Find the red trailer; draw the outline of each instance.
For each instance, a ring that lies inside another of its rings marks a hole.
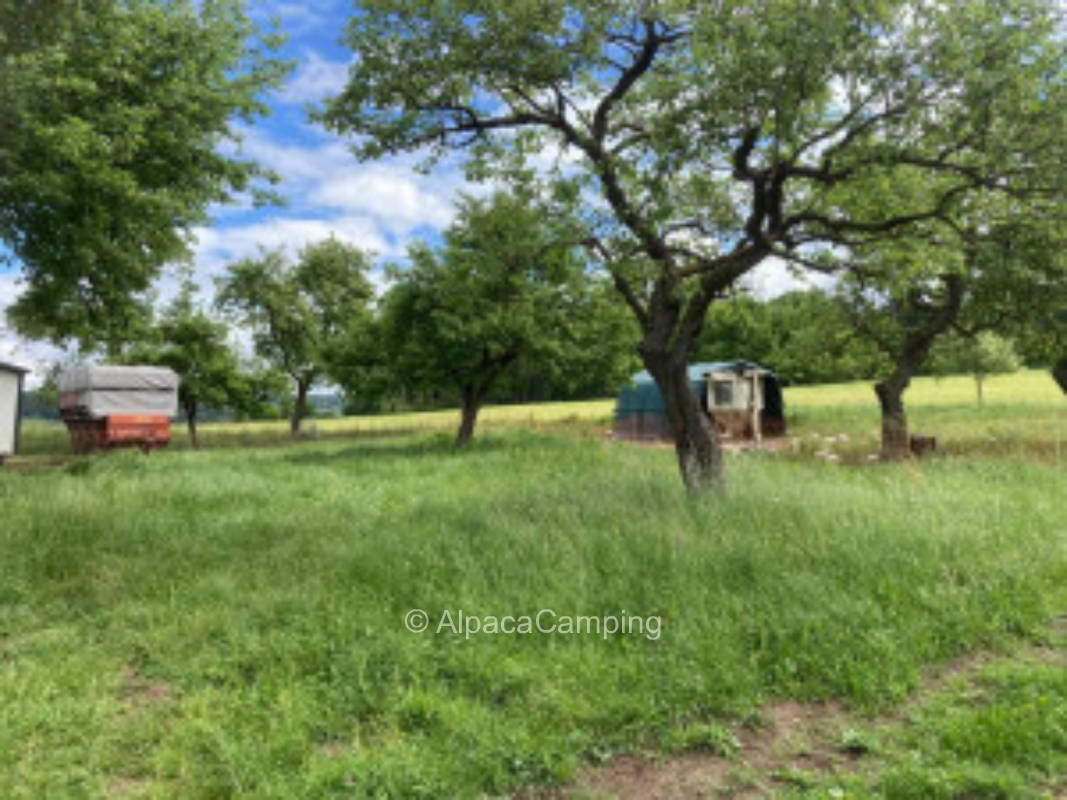
[[[177,414],[178,376],[169,368],[138,366],[80,365],[62,372],[58,381],[60,413],[71,434],[74,452],[80,454],[119,447],[138,447],[147,452],[170,443],[170,418]]]

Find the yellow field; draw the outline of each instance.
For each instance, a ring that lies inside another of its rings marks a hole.
[[[1013,374],[990,376],[985,379],[983,390],[985,402],[991,405],[1024,404],[1064,406],[1065,396],[1047,371],[1025,370]],[[875,400],[871,382],[862,381],[849,383],[792,387],[785,390],[787,408],[833,407],[871,405]],[[905,396],[905,402],[910,406],[932,406],[977,405],[974,377],[963,375],[954,375],[941,378],[922,377],[914,379]]]

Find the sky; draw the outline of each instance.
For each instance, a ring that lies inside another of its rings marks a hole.
[[[352,5],[351,0],[315,0],[313,5],[270,0],[251,3],[253,16],[262,22],[277,17],[288,37],[280,55],[295,62],[295,68],[282,88],[268,96],[271,114],[242,129],[241,153],[259,161],[279,174],[282,180],[277,189],[286,201],[283,207],[252,208],[245,204],[211,209],[212,224],[194,229],[193,264],[195,277],[207,294],[228,262],[255,255],[261,248],[285,247],[293,254],[304,245],[330,235],[376,253],[381,261],[402,257],[411,241],[421,238],[435,239],[453,217],[455,194],[467,187],[456,164],[443,164],[427,176],[414,171],[417,155],[365,164],[358,163],[343,140],[309,122],[307,108],[344,86],[352,54],[340,41]],[[33,369],[30,385],[37,383],[51,362],[75,357],[77,352],[19,338],[3,324],[2,311],[19,296],[18,269],[0,270],[0,359]],[[769,297],[796,285],[781,263],[762,266],[747,279],[757,293]],[[159,292],[165,298],[177,284],[172,270],[160,280]]]

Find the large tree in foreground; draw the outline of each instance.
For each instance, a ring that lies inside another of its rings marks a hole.
[[[298,436],[302,420],[309,413],[308,396],[313,383],[330,376],[338,360],[343,358],[354,329],[367,324],[373,292],[367,276],[371,266],[370,258],[363,250],[330,238],[301,249],[296,265],[289,262],[283,250],[267,251],[257,258],[244,259],[228,266],[226,274],[218,281],[217,304],[251,329],[257,355],[291,379],[294,389],[294,400],[290,423],[291,435]]]
[[[102,344],[114,351],[126,340],[130,321],[142,315],[137,299],[149,288],[163,264],[185,254],[190,227],[205,221],[207,207],[261,186],[265,172],[224,145],[237,139],[233,125],[267,111],[261,96],[284,76],[285,67],[271,56],[272,37],[261,35],[246,18],[239,0],[0,0],[0,240],[20,270],[26,287],[8,314],[20,333],[59,342],[74,337],[88,350]]]
[[[525,197],[500,193],[487,200],[462,198],[456,221],[446,230],[444,246],[436,250],[422,243],[410,249],[410,266],[394,271],[395,284],[381,301],[385,348],[402,386],[424,392],[454,391],[460,397],[461,417],[456,442],[461,447],[471,440],[479,411],[496,382],[522,358],[541,364],[572,359],[570,352],[582,346],[574,330],[589,318],[591,286],[583,274],[585,259],[576,257],[575,248]]]
[[[741,276],[773,253],[805,261],[821,246],[852,246],[939,216],[972,191],[995,191],[1001,172],[1018,166],[1017,152],[1046,144],[1036,136],[991,150],[984,145],[986,132],[1008,114],[1024,124],[1044,111],[1031,88],[1063,68],[1056,10],[1047,1],[826,3],[796,0],[749,2],[502,0],[365,0],[348,25],[347,42],[358,55],[345,90],[329,101],[320,118],[334,130],[353,135],[360,158],[428,148],[431,155],[464,150],[476,175],[515,168],[517,161],[590,201],[585,240],[595,247],[641,327],[639,351],[664,398],[683,480],[691,490],[722,482],[722,451],[689,385],[686,366],[710,304]],[[871,191],[902,174],[930,184],[928,191],[887,204],[866,202]]]

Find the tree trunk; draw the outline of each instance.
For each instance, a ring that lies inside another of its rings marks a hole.
[[[903,399],[903,394],[909,383],[909,378],[901,375],[898,370],[890,379],[875,384],[875,392],[880,403],[882,422],[881,447],[881,458],[885,460],[902,460],[910,457],[909,434]]]
[[[984,373],[977,372],[975,375],[977,399],[977,404],[982,407],[983,404],[983,391]]]
[[[674,441],[679,468],[684,485],[691,494],[711,488],[721,488],[724,484],[724,469],[722,452],[717,435],[690,385],[688,373],[688,347],[684,351],[665,355],[642,351],[643,359],[663,398],[666,415]]]
[[[940,306],[932,308],[927,303],[921,303],[921,296],[910,299],[911,311],[925,317],[924,322],[908,332],[901,348],[893,355],[894,369],[889,378],[875,385],[875,391],[880,403],[882,419],[881,457],[885,460],[901,460],[911,456],[910,440],[902,395],[910,383],[910,379],[927,359],[932,343],[950,327],[959,314],[965,292],[965,286],[961,276],[954,274],[941,275],[945,293],[944,301]]]
[[[308,382],[297,380],[297,392],[290,422],[290,428],[291,436],[295,438],[300,435],[301,423],[307,413],[307,399],[309,388]]]
[[[192,447],[195,450],[199,450],[200,446],[197,427],[197,402],[188,402],[185,407],[188,430]]]
[[[472,439],[477,417],[482,401],[481,394],[474,387],[466,386],[462,390],[461,421],[457,434],[455,446],[459,448],[467,447]]]
[[[1064,393],[1067,393],[1067,354],[1054,366],[1052,373],[1054,378],[1061,388]]]

